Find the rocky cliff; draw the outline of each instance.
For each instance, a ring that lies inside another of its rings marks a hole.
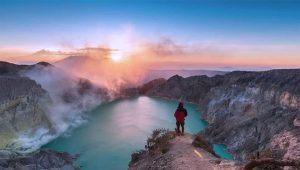
[[[139,94],[185,100],[197,103],[199,104],[199,108],[204,117],[211,124],[200,134],[205,134],[210,141],[227,145],[230,152],[234,155],[235,159],[244,160],[257,151],[264,151],[269,150],[277,157],[288,159],[300,159],[300,134],[299,129],[300,121],[300,70],[295,69],[293,70],[275,70],[260,72],[232,72],[225,75],[215,76],[210,78],[206,76],[196,76],[185,78],[178,76],[174,76],[167,80],[147,87],[143,86],[138,88]]]
[[[49,132],[52,130],[51,123],[46,115],[47,109],[45,105],[51,101],[47,92],[39,85],[34,81],[26,77],[21,77],[16,75],[16,73],[28,67],[22,66],[18,67],[14,65],[7,63],[0,63],[1,67],[0,71],[1,75],[0,76],[0,148],[15,147],[19,147],[12,145],[17,145],[15,140],[20,134],[25,133],[34,133],[35,130],[40,129],[44,129]]]
[[[300,70],[273,70],[273,71],[254,73],[234,73],[228,74],[224,81],[224,85],[212,88],[200,103],[200,110],[205,118],[211,123],[207,129],[203,133],[207,135],[213,142],[226,144],[230,152],[234,153],[236,159],[246,159],[249,153],[260,151],[270,150],[280,157],[287,159],[299,159],[300,154],[299,145],[299,128],[297,124],[298,117],[300,113],[300,89],[298,85],[300,82]]]

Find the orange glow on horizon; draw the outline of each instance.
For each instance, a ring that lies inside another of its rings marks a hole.
[[[154,42],[150,42],[134,36],[132,34],[132,30],[129,29],[129,31],[125,31],[110,37],[106,40],[107,44],[94,47],[77,48],[67,52],[62,51],[55,51],[41,50],[37,52],[30,52],[20,49],[10,49],[0,48],[0,60],[18,63],[31,63],[43,61],[54,63],[70,56],[88,56],[98,60],[104,60],[108,59],[118,64],[120,69],[126,66],[139,67],[155,68],[159,67],[163,68],[165,67],[180,68],[187,67],[184,69],[196,68],[194,67],[201,69],[202,66],[210,65],[211,66],[244,66],[259,67],[263,66],[275,68],[279,68],[300,67],[300,62],[299,58],[300,54],[300,50],[292,46],[239,46],[230,46],[230,48],[226,48],[221,46],[210,46],[208,47],[195,44],[193,45],[178,44],[178,43],[169,38],[164,38],[159,41]]]
[[[118,62],[120,62],[122,60],[126,57],[125,54],[120,51],[114,51],[110,53],[110,57],[113,61]]]

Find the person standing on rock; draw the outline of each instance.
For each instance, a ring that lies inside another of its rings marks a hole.
[[[184,134],[184,130],[185,118],[188,114],[187,115],[187,111],[184,107],[182,102],[179,102],[178,106],[174,114],[174,116],[176,119],[176,131],[179,135],[181,132],[182,136]],[[180,133],[180,125],[182,130]]]

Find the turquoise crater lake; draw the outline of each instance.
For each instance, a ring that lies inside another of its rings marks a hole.
[[[173,115],[178,103],[177,101],[151,97],[135,97],[133,98],[120,99],[109,103],[103,104],[88,113],[89,117],[89,121],[81,126],[45,145],[44,148],[49,148],[61,151],[66,151],[75,154],[80,154],[80,158],[76,161],[76,165],[82,166],[82,170],[109,169],[117,170],[126,169],[131,158],[131,153],[139,149],[143,149],[147,138],[155,128],[166,128],[173,131],[175,127],[175,121]],[[207,126],[207,122],[201,119],[201,115],[197,110],[197,104],[186,103],[185,106],[189,114],[186,120],[186,132],[194,134],[205,128]],[[232,159],[231,155],[227,153],[223,145],[214,145],[214,148],[218,155],[226,159]]]

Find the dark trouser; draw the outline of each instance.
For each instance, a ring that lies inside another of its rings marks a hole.
[[[177,132],[180,133],[180,127],[181,125],[182,131],[181,132],[184,133],[184,122],[181,122],[177,121],[176,124],[177,128]]]

